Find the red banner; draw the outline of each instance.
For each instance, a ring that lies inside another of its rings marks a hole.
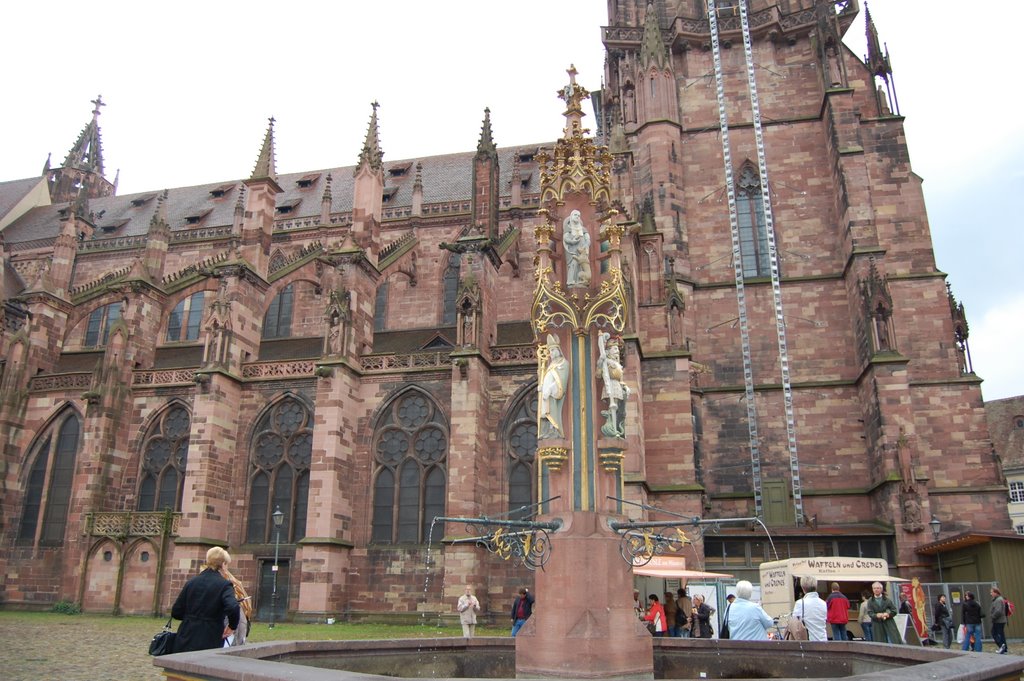
[[[926,595],[916,576],[910,583],[901,583],[899,587],[901,596],[906,596],[906,601],[910,607],[910,623],[917,633],[919,638],[923,641],[929,637],[926,609],[927,608]]]

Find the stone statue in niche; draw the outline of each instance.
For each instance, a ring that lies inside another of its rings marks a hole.
[[[922,512],[920,502],[916,493],[909,492],[904,495],[902,502],[903,506],[903,529],[908,532],[916,533],[924,530],[924,524],[922,520]]]
[[[624,404],[631,392],[629,388],[623,381],[623,368],[620,357],[619,345],[615,343],[608,344],[610,336],[607,332],[603,332],[598,335],[599,356],[597,368],[603,380],[602,399],[608,400],[608,408],[600,413],[605,417],[605,422],[601,427],[601,433],[607,437],[623,438],[625,433]]]
[[[565,252],[566,268],[566,288],[579,287],[589,287],[591,280],[590,252],[591,242],[591,237],[583,225],[580,212],[574,209],[563,223],[563,243]]]
[[[540,394],[538,408],[539,426],[538,439],[564,438],[564,431],[562,425],[562,413],[568,378],[569,367],[568,362],[562,353],[558,340],[554,335],[548,334],[546,343],[548,358],[538,389]]]

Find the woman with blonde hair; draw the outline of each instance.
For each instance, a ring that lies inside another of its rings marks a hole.
[[[220,570],[230,563],[230,554],[222,547],[214,547],[208,550],[205,563],[200,573],[188,580],[172,606],[171,616],[182,621],[176,636],[174,652],[185,652],[222,647],[226,638],[231,635],[238,626],[240,614],[239,602],[235,595],[233,584],[222,575]]]
[[[234,632],[233,637],[229,635],[230,646],[236,646],[243,645],[246,641],[252,614],[252,610],[251,599],[241,582],[228,570],[225,564],[220,569],[220,574],[232,584],[235,597],[239,601],[240,611],[239,623]]]

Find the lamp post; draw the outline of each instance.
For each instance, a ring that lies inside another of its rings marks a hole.
[[[275,549],[274,562],[272,568],[273,577],[272,584],[271,608],[269,628],[273,630],[277,603],[277,586],[278,566],[280,535],[280,531],[284,518],[284,513],[280,510],[279,506],[275,506],[275,510],[272,515],[273,522],[275,530]]]
[[[941,530],[941,522],[934,514],[929,523],[933,534],[933,538],[938,541]],[[940,583],[944,583],[941,559],[941,550],[937,550],[936,552],[938,568]]]

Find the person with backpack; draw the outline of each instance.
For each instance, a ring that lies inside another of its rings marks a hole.
[[[997,587],[991,587],[990,594],[992,599],[990,607],[990,611],[992,630],[992,637],[997,646],[997,653],[1002,654],[1007,654],[1007,649],[1005,633],[1005,628],[1007,621],[1007,613],[1008,609],[1007,602]]]

